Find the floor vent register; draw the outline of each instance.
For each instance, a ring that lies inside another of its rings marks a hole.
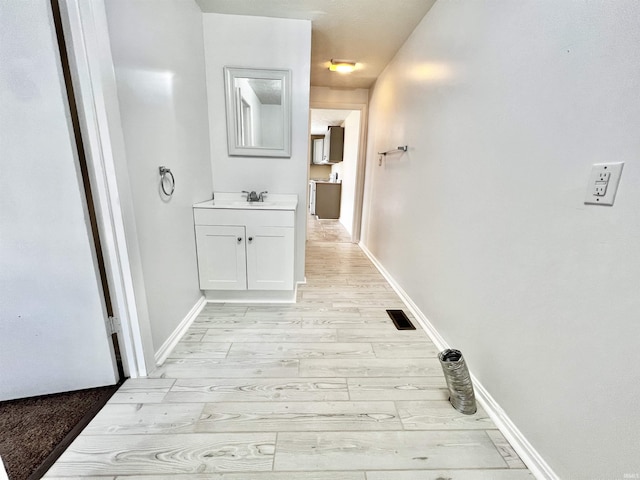
[[[409,319],[406,315],[403,310],[386,310],[389,316],[398,330],[415,330],[416,328]]]

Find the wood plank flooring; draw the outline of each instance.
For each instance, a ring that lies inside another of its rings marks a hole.
[[[401,301],[337,221],[319,221],[310,216],[307,247],[306,284],[300,286],[296,305],[208,304],[164,363],[145,379],[128,380],[44,477],[54,479],[70,478],[148,480],[173,479],[268,480],[522,480],[534,478],[482,409],[468,417],[451,408],[435,347],[416,322],[417,331],[397,331],[384,309],[405,309]]]

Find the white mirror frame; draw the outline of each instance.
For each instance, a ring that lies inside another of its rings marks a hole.
[[[280,69],[262,69],[231,67],[224,67],[228,150],[230,156],[284,157],[291,157],[291,71]],[[243,78],[277,80],[281,80],[282,84],[283,137],[282,148],[276,148],[260,146],[243,146],[237,141],[242,132],[239,122],[243,121],[238,113],[240,108],[236,91],[234,87],[236,78]]]

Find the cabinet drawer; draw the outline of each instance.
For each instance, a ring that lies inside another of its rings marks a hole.
[[[235,209],[218,209],[194,208],[194,217],[195,225],[228,225],[267,226],[294,227],[295,217],[295,212],[291,210],[263,210]]]

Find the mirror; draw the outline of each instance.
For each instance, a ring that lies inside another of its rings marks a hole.
[[[224,67],[225,81],[227,129],[229,155],[236,156],[286,157],[291,157],[291,103],[290,70],[274,70]]]

